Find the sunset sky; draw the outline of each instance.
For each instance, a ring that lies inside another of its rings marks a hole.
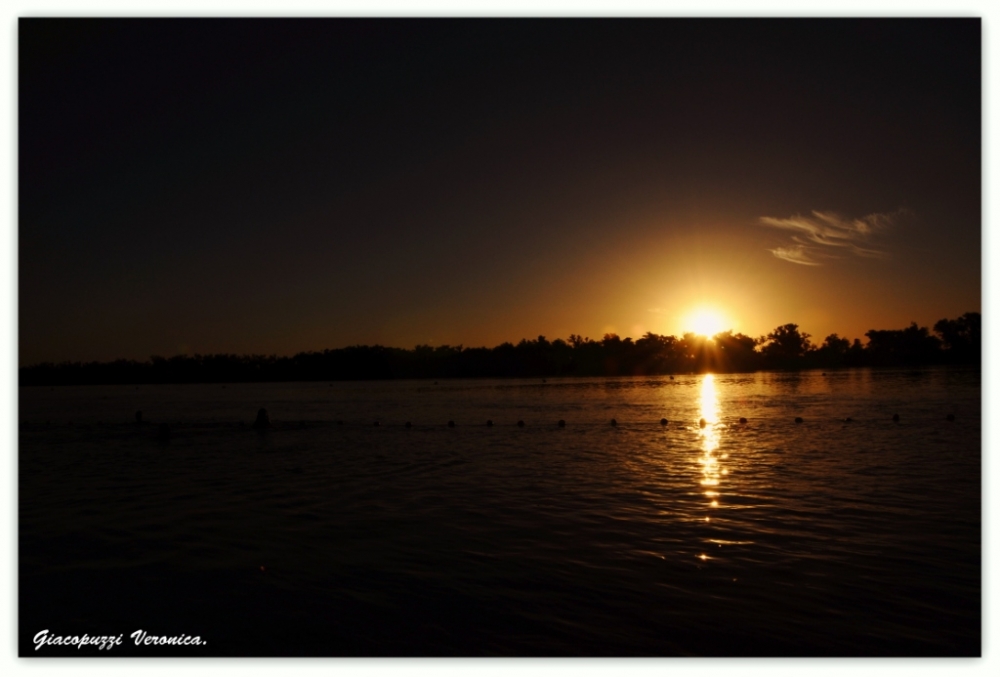
[[[714,317],[723,328],[758,336],[791,321],[819,342],[830,333],[861,339],[867,330],[900,328],[981,310],[981,24],[979,20],[435,20],[65,21],[21,19],[19,26],[19,362],[105,360],[185,353],[292,353],[357,344],[493,346],[522,338],[683,333]]]

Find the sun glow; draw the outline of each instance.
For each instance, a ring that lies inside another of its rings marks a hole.
[[[693,332],[704,336],[711,337],[727,329],[727,321],[723,314],[713,308],[705,307],[700,307],[688,314],[683,321],[684,330]]]

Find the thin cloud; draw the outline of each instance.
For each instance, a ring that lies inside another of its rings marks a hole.
[[[811,259],[806,251],[806,247],[799,245],[789,247],[780,247],[770,250],[776,257],[789,262],[803,265],[818,266],[822,264]]]
[[[888,256],[887,252],[873,247],[868,242],[895,225],[908,213],[904,208],[890,213],[875,213],[859,218],[845,218],[833,212],[813,211],[808,215],[797,215],[788,218],[760,217],[759,224],[789,232],[792,245],[768,250],[778,258],[793,263],[816,266],[823,264],[817,258],[840,258],[830,254],[835,251],[851,254],[859,257],[880,259]]]

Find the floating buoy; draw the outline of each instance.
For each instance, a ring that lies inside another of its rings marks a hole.
[[[520,427],[524,427],[524,425],[525,425],[523,420],[518,420],[517,422],[517,426]]]
[[[253,427],[260,429],[271,427],[271,423],[267,411],[263,408],[259,408]]]
[[[617,426],[617,422],[615,418],[612,418],[610,422],[610,425],[614,427],[615,426]]]
[[[412,426],[411,422],[410,421],[406,421],[405,423],[405,427],[407,428],[411,428]]]
[[[380,424],[379,421],[375,420],[373,424],[374,427],[379,427]]]
[[[742,417],[739,419],[739,423],[744,425],[747,423],[747,419],[744,417]]]
[[[848,417],[844,419],[845,424],[846,423],[850,423],[854,421],[852,419],[851,417]]]
[[[162,423],[159,427],[157,435],[157,438],[163,441],[168,441],[171,436],[171,432],[169,427],[167,423]]]
[[[700,428],[705,428],[707,424],[707,423],[706,419],[702,418],[699,420],[699,424]]]
[[[447,424],[448,427],[450,428],[454,428],[455,426],[455,424],[453,420],[449,420]]]
[[[135,412],[135,420],[137,424],[141,424],[142,422],[142,412],[143,411],[139,410]]]
[[[560,419],[558,422],[558,426],[561,427],[565,427],[565,420]]]
[[[803,423],[803,419],[801,417],[797,417],[793,420],[795,420],[795,423]]]
[[[946,420],[950,421],[948,422],[953,422],[955,419],[955,415],[951,413],[950,413],[946,416]]]
[[[898,413],[894,413],[896,414],[893,414],[892,419],[893,421],[898,423],[900,419]]]
[[[668,425],[668,420],[665,418],[661,418],[660,420],[660,424],[661,426],[665,426]]]
[[[488,427],[492,427],[493,425],[493,421],[491,420],[487,420],[486,422],[486,426]]]

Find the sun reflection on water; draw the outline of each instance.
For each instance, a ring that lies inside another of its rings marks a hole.
[[[720,445],[719,406],[714,374],[706,374],[702,381],[700,396],[700,413],[701,419],[699,433],[702,454],[699,459],[702,469],[702,476],[701,485],[706,488],[705,493],[711,507],[717,507],[719,492],[714,488],[719,486],[721,477],[728,472],[721,467],[718,452]]]

